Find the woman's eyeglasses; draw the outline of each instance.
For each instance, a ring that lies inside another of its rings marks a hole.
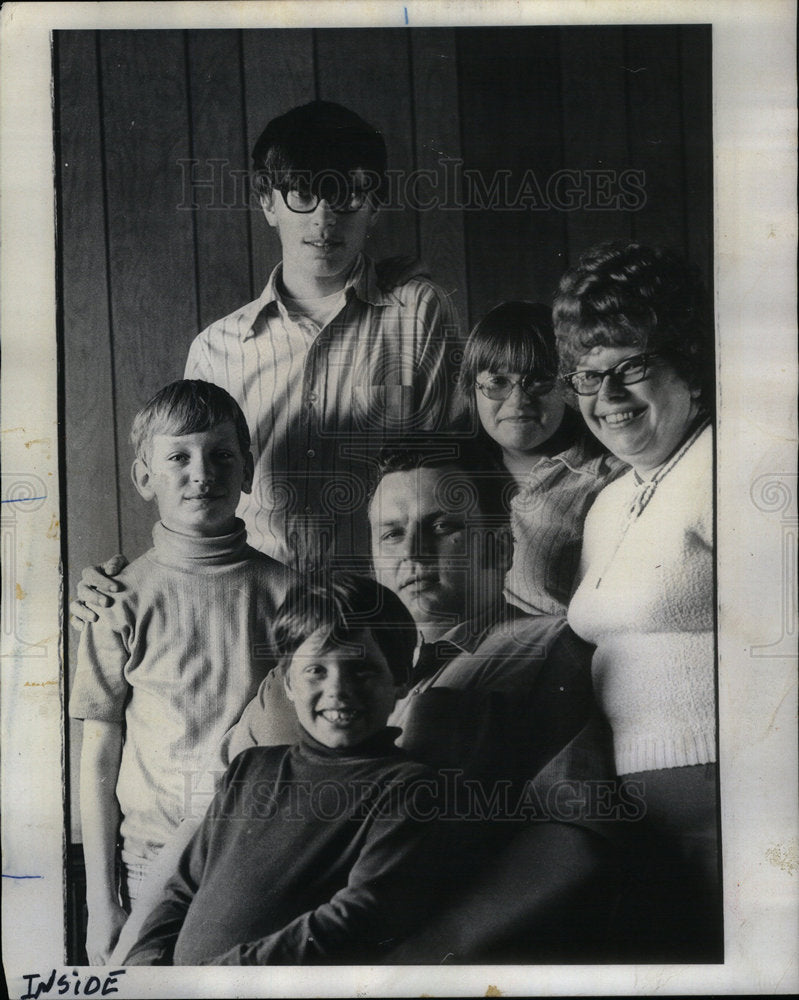
[[[532,398],[547,395],[555,388],[556,383],[554,379],[540,380],[535,375],[529,374],[517,379],[512,379],[506,375],[492,375],[480,382],[475,382],[476,386],[486,398],[497,401],[505,400],[510,396],[517,384],[527,396]]]
[[[595,370],[582,370],[569,373],[562,376],[562,381],[578,395],[587,396],[597,394],[606,378],[612,378],[624,385],[630,385],[643,381],[646,377],[653,361],[661,356],[653,352],[639,354],[622,360],[616,365],[603,371]]]

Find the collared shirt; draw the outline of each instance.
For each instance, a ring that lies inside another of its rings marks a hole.
[[[487,613],[452,626],[437,642],[422,644],[414,671],[412,692],[424,690],[434,684],[459,688],[486,686],[512,687],[517,683],[520,668],[527,680],[530,662],[538,663],[545,659],[549,648],[566,623],[563,616],[529,616],[503,601]],[[425,665],[420,669],[421,660]]]
[[[524,484],[511,501],[511,526],[514,543],[513,563],[505,581],[505,595],[508,601],[530,614],[565,615],[576,581],[582,544],[584,521],[600,490],[630,468],[614,456],[600,451],[590,438],[582,438],[564,451],[552,456],[542,457],[529,473]]]
[[[457,365],[458,323],[452,303],[436,285],[418,276],[387,291],[380,288],[373,262],[360,256],[346,284],[344,307],[321,329],[311,319],[289,312],[279,293],[282,265],[276,266],[260,298],[211,325],[193,341],[184,375],[210,381],[228,390],[240,404],[251,431],[256,473],[251,495],[243,497],[238,513],[245,521],[251,545],[282,561],[306,569],[333,553],[360,558],[368,565],[368,526],[365,514],[368,472],[378,450],[387,439],[413,431],[442,433],[451,426],[450,397]]]
[[[514,692],[531,687],[547,658],[549,650],[566,625],[565,617],[544,615],[530,616],[522,614],[508,604],[497,611],[480,619],[469,620],[452,627],[435,645],[439,662],[422,671],[415,670],[413,685],[406,697],[398,701],[390,717],[390,724],[406,729],[417,709],[417,697],[435,686],[449,689]],[[398,743],[407,748],[408,734],[404,732]]]
[[[412,758],[449,775],[480,781],[487,796],[499,794],[503,784],[528,787],[536,800],[538,813],[581,823],[591,819],[585,797],[592,782],[613,780],[612,745],[607,731],[598,719],[591,683],[591,647],[568,628],[563,616],[528,616],[507,605],[486,620],[462,622],[431,647],[438,660],[432,670],[416,676],[409,694],[397,703],[388,722],[403,729],[397,742]],[[570,800],[568,815],[558,815],[557,789],[568,785]],[[422,664],[430,659],[420,654]],[[509,807],[513,815],[513,796]]]
[[[467,620],[448,631],[433,647],[441,654],[438,662],[416,674],[409,694],[397,702],[387,724],[403,728],[398,743],[412,758],[435,768],[460,767],[471,774],[489,778],[521,773],[531,778],[542,766],[556,757],[584,724],[593,703],[590,677],[591,647],[575,636],[561,616],[527,616],[506,604],[481,619]],[[221,756],[228,762],[248,746],[291,744],[301,735],[293,705],[288,701],[278,668],[270,673],[225,740]]]

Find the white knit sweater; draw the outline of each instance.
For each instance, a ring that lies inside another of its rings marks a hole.
[[[579,586],[568,609],[568,621],[576,633],[597,646],[592,665],[596,695],[613,729],[616,766],[620,774],[716,761],[712,488],[712,430],[706,426],[668,469],[653,489],[630,472],[601,491],[586,520]]]

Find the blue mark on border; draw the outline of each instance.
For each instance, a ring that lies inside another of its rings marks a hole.
[[[33,497],[25,497],[4,499],[0,502],[4,503],[8,503],[29,502],[42,499],[46,499],[48,497],[47,496]]]
[[[2,877],[7,878],[20,880],[31,879],[41,879],[44,877],[40,875],[17,875],[3,874]]]
[[[409,22],[408,13],[407,7],[404,7],[404,12],[405,22],[406,26]]]

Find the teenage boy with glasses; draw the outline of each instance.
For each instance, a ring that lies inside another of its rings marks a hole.
[[[364,487],[368,457],[387,435],[406,429],[432,432],[447,427],[458,327],[453,305],[438,287],[414,271],[394,283],[365,255],[366,241],[377,220],[386,184],[386,146],[380,133],[353,112],[335,103],[317,101],[294,109],[269,123],[253,149],[254,184],[266,219],[280,237],[282,256],[259,299],[210,326],[191,345],[186,373],[224,385],[241,403],[254,434],[256,465],[253,494],[241,511],[253,544],[282,561],[308,567],[334,552],[346,556],[368,553]]]
[[[315,101],[289,111],[269,122],[253,149],[254,186],[266,219],[280,237],[282,256],[259,298],[209,326],[191,344],[184,377],[209,381],[226,389],[238,402],[252,431],[255,468],[252,493],[238,508],[253,547],[303,571],[325,564],[333,556],[369,558],[366,485],[375,454],[388,438],[407,432],[436,433],[451,427],[456,408],[451,401],[460,344],[457,315],[450,299],[415,266],[398,257],[376,264],[365,253],[367,239],[376,222],[386,187],[387,153],[382,134],[352,111],[333,102]],[[76,628],[97,619],[96,610],[111,604],[118,585],[107,578],[125,563],[115,558],[99,569],[87,569],[70,608]]]

